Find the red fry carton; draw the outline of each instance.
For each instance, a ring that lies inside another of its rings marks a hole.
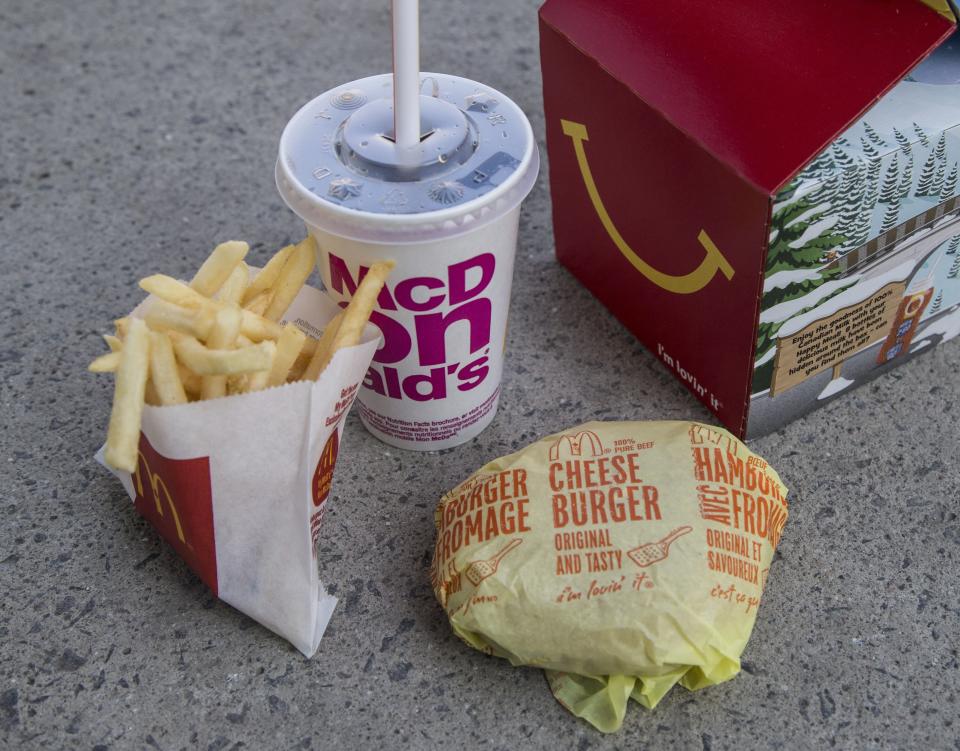
[[[338,351],[318,381],[296,382],[261,391],[180,405],[144,408],[138,467],[133,475],[106,467],[121,480],[137,510],[219,598],[283,637],[309,658],[315,653],[338,600],[327,593],[319,577],[315,546],[327,507],[345,419],[382,337],[369,325],[359,345]],[[341,308],[322,292],[305,286],[283,318],[316,337]],[[139,315],[150,303],[150,297],[132,315]],[[97,459],[104,464],[102,449]]]
[[[842,0],[830,3],[763,0],[640,2],[633,0],[548,0],[540,10],[545,109],[558,258],[737,436],[753,437],[767,433],[936,344],[960,334],[960,37],[956,34],[956,8],[944,0]]]

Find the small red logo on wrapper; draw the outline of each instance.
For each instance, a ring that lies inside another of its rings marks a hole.
[[[310,524],[314,555],[316,555],[316,546],[318,541],[320,528],[326,509],[325,503],[331,492],[335,466],[339,450],[339,436],[338,431],[334,430],[323,449],[312,479],[311,490],[314,505],[317,509],[310,518]]]
[[[137,469],[131,479],[136,493],[135,508],[145,518],[216,595],[218,590],[211,484],[208,457],[180,460],[170,459],[159,454],[148,441],[145,435],[141,434]]]
[[[312,488],[312,494],[314,505],[319,508],[328,497],[331,491],[336,461],[338,456],[339,446],[338,431],[334,430],[327,442],[321,455],[313,477]]]

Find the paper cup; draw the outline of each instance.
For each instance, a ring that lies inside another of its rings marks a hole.
[[[359,398],[361,418],[369,431],[386,443],[410,450],[438,450],[462,444],[478,435],[495,417],[499,397],[521,202],[530,192],[539,171],[539,155],[530,125],[520,109],[503,94],[466,79],[426,74],[426,80],[435,80],[435,97],[423,97],[427,129],[439,138],[444,159],[425,165],[423,180],[399,181],[382,162],[365,161],[343,140],[351,117],[365,117],[363,108],[339,125],[327,119],[338,101],[368,101],[371,95],[389,90],[393,78],[383,75],[340,86],[309,103],[290,121],[281,140],[276,182],[285,201],[304,221],[317,242],[319,271],[330,296],[346,304],[366,270],[377,260],[391,259],[397,262],[371,319],[385,338],[364,381]],[[454,105],[466,124],[467,135],[445,121]],[[431,140],[426,138],[423,159],[431,158]],[[378,100],[372,101],[371,121],[376,120]],[[357,152],[367,148],[369,137],[356,144]]]

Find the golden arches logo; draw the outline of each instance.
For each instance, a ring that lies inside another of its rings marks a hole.
[[[659,287],[675,294],[690,294],[700,291],[714,278],[718,271],[730,281],[736,272],[704,229],[699,232],[698,240],[706,252],[706,256],[698,267],[689,274],[678,276],[664,273],[654,268],[640,257],[622,236],[608,212],[600,195],[587,158],[584,143],[589,140],[586,125],[561,119],[563,133],[572,139],[582,178],[596,213],[607,233],[623,256],[646,278]]]
[[[143,453],[139,451],[139,458],[134,478],[138,496],[146,499],[145,488],[141,472],[141,465],[148,478],[152,496],[158,516],[165,517],[163,500],[169,510],[176,529],[179,541],[187,545],[183,528],[176,505],[167,485],[160,475],[152,472],[148,462]],[[161,490],[164,498],[161,500]]]
[[[315,470],[312,483],[312,495],[314,506],[320,507],[328,497],[332,488],[335,467],[339,450],[339,436],[338,431],[334,430],[327,442],[322,452]]]
[[[592,431],[582,431],[575,435],[565,435],[558,439],[556,443],[551,446],[549,454],[550,461],[558,461],[560,458],[560,453],[561,446],[565,443],[567,447],[569,456],[579,457],[583,455],[584,442],[588,440],[592,457],[598,457],[603,455],[604,449],[600,438]]]

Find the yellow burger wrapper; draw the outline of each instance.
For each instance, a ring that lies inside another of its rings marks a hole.
[[[777,473],[733,435],[720,428],[686,422],[594,422],[543,439],[514,454],[491,462],[443,497],[436,511],[437,538],[431,572],[432,586],[456,634],[474,649],[508,659],[512,664],[544,667],[553,693],[562,705],[606,733],[620,729],[630,697],[652,709],[676,682],[693,691],[728,680],[740,671],[740,656],[750,637],[773,556],[788,516],[787,492]]]

